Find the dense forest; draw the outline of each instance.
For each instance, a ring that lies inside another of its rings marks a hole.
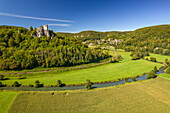
[[[120,32],[116,31],[108,32],[87,31],[85,31],[78,33],[56,33],[62,36],[72,37],[77,39],[81,41],[92,42],[90,43],[96,44],[97,40],[105,39],[105,41],[104,42],[99,44],[100,45],[109,45],[117,47],[115,48],[125,49],[126,51],[130,51],[137,52],[141,51],[145,52],[146,51],[158,54],[169,55],[170,55],[170,25],[157,25],[159,26],[154,26],[142,28],[138,29],[134,31]],[[117,44],[118,43],[109,43],[115,39],[119,39],[121,41]],[[107,41],[109,38],[111,41]]]
[[[82,42],[74,38],[69,38],[57,35],[53,31],[54,35],[53,39],[44,35],[45,36],[38,37],[34,37],[31,35],[35,33],[35,29],[28,30],[28,29],[22,27],[8,26],[0,26],[0,70],[11,70],[16,69],[14,70],[23,69],[31,69],[39,66],[43,67],[47,67],[68,66],[72,66],[74,65],[95,62],[109,57],[108,53],[104,53],[102,50],[98,50],[89,48],[88,47],[87,45],[82,44]]]

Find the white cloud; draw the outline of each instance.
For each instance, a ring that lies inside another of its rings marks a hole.
[[[16,17],[21,18],[34,19],[39,20],[52,21],[65,22],[73,22],[75,21],[67,20],[55,19],[47,18],[33,17],[20,15],[12,14],[8,13],[4,13],[0,12],[0,15],[7,16]]]
[[[70,26],[70,24],[48,24],[48,26]]]

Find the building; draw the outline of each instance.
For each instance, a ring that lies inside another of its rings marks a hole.
[[[48,30],[48,25],[42,25],[44,26],[40,28],[36,28],[36,34],[31,36],[36,37],[40,37],[44,35],[48,36],[49,38],[50,36],[52,40],[53,38],[53,34],[49,32],[51,31]]]

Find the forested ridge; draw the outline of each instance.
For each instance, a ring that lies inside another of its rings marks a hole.
[[[170,46],[170,25],[158,25],[156,26],[146,27],[138,29],[134,31],[119,32],[117,31],[105,32],[89,31],[85,31],[78,33],[57,33],[63,36],[72,37],[73,37],[81,41],[85,41],[88,43],[90,43],[97,44],[97,39],[98,40],[99,40],[103,43],[101,43],[97,45],[109,45],[114,46],[117,48],[124,49],[127,51],[134,51],[132,52],[139,51],[144,51],[152,52],[158,54],[170,55],[170,50],[169,52]],[[118,43],[110,43],[113,39],[117,39],[121,40],[121,42],[117,44]],[[101,40],[101,39],[105,39],[105,41],[103,42]],[[111,41],[107,41],[109,38]]]
[[[105,53],[101,50],[91,49],[90,47],[89,49],[87,45],[82,44],[82,42],[77,40],[77,39],[60,36],[54,33],[54,36],[52,40],[50,37],[44,36],[38,37],[34,37],[31,35],[35,30],[36,29],[29,30],[25,28],[21,27],[9,26],[0,26],[0,70],[4,70],[23,69],[29,69],[34,68],[39,66],[44,67],[49,67],[66,66],[70,66],[98,61],[109,57],[109,55]]]

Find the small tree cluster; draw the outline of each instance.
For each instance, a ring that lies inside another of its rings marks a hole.
[[[0,83],[0,87],[3,87],[3,85],[1,81]]]
[[[14,83],[14,87],[19,87],[20,85],[16,80]]]
[[[92,83],[88,78],[86,81],[85,88],[89,90],[90,88],[91,90]]]
[[[165,63],[168,65],[170,65],[170,60],[166,59],[165,58]]]
[[[151,57],[150,56],[150,60],[153,62],[157,62],[156,59],[157,58]]]
[[[156,73],[158,70],[156,66],[155,66],[153,71]]]
[[[35,83],[35,88],[41,87],[40,86],[40,84],[39,80],[36,80]]]
[[[170,74],[170,66],[166,68],[165,72],[169,74]]]
[[[147,79],[155,78],[156,76],[154,70],[150,71],[147,75]]]
[[[4,80],[4,75],[0,75],[0,80]]]
[[[58,80],[57,83],[57,87],[62,87],[62,83],[61,80]]]

